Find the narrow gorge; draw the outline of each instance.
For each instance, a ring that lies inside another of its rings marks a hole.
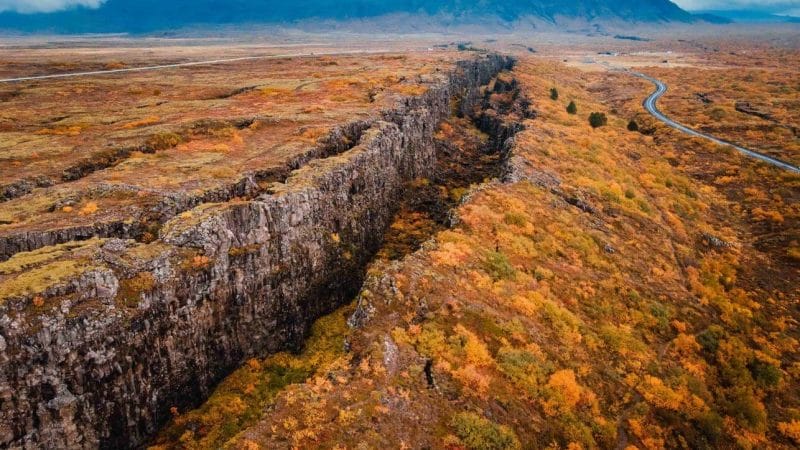
[[[438,226],[447,226],[450,209],[461,199],[439,196],[436,188],[425,188],[417,180],[432,180],[433,185],[462,189],[503,175],[519,123],[507,117],[528,118],[534,116],[512,77],[497,75],[513,67],[514,59],[492,54],[459,63],[445,81],[430,84],[422,95],[407,97],[396,108],[383,112],[378,120],[348,124],[340,128],[280,176],[267,175],[218,196],[191,200],[162,218],[156,241],[146,243],[114,230],[90,230],[80,243],[61,237],[34,236],[32,242],[7,246],[0,273],[48,263],[26,273],[21,283],[42,287],[35,295],[10,283],[0,310],[0,357],[4,363],[0,375],[0,446],[15,448],[134,448],[143,446],[170,418],[170,408],[192,408],[207,398],[216,385],[249,358],[302,347],[313,321],[352,300],[360,290],[367,266],[386,240],[412,248],[431,235],[427,231],[408,238],[391,236],[397,210],[421,210]],[[488,143],[464,154],[457,144],[437,136],[444,120],[453,117],[468,120],[488,135]]]

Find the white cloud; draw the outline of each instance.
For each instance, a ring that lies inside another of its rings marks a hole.
[[[103,4],[106,0],[0,0],[0,12],[7,11],[13,11],[23,13],[43,13],[59,11],[79,6],[91,8],[96,8]]]
[[[800,8],[800,0],[672,0],[677,4],[683,8],[689,10],[717,9],[722,10],[749,9],[775,11],[783,11],[796,8]]]

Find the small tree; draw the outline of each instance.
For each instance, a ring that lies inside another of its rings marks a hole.
[[[550,98],[553,100],[558,100],[559,96],[558,90],[554,87],[550,89]]]
[[[589,123],[593,128],[597,128],[603,126],[607,124],[607,118],[605,114],[600,112],[592,112],[589,117]]]
[[[570,101],[566,109],[567,112],[572,115],[577,114],[577,107],[574,101]]]
[[[627,126],[627,129],[632,132],[635,132],[639,131],[639,127],[636,121],[634,120],[630,120]]]

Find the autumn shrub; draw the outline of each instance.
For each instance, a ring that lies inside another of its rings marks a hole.
[[[725,333],[721,327],[717,325],[713,325],[708,328],[696,336],[696,340],[701,346],[707,355],[714,356],[716,353],[720,343],[720,339],[724,337]]]
[[[153,115],[155,116],[150,116],[124,124],[121,128],[127,129],[131,129],[143,127],[152,125],[156,124],[161,121],[161,117]]]
[[[475,333],[467,329],[463,325],[458,325],[454,328],[459,338],[457,341],[466,361],[470,364],[477,366],[488,366],[492,364],[493,360],[490,353],[485,344]]]
[[[752,209],[752,214],[755,219],[761,221],[767,221],[775,223],[780,224],[784,222],[784,217],[779,211],[766,209],[759,207]]]
[[[790,422],[784,422],[778,423],[778,428],[781,433],[786,436],[792,439],[795,443],[800,444],[800,420],[793,420]]]
[[[521,227],[525,226],[527,223],[527,217],[523,214],[511,212],[505,214],[504,223]]]
[[[728,394],[727,413],[738,420],[741,425],[754,432],[764,432],[767,426],[767,414],[763,404],[760,403],[746,387],[738,386],[729,390]]]
[[[174,147],[183,142],[183,138],[178,134],[170,132],[162,132],[153,135],[148,140],[146,144],[149,148],[155,151],[164,150]]]
[[[474,413],[468,412],[464,412],[455,415],[451,421],[451,425],[455,430],[455,432],[465,447],[471,450],[490,450],[521,449],[522,447],[516,435],[509,427],[496,424]]]
[[[526,387],[532,396],[537,393],[539,386],[554,369],[553,364],[536,356],[536,355],[527,350],[510,347],[503,347],[498,353],[498,367],[500,371],[520,385]]]
[[[724,419],[717,413],[712,410],[708,410],[700,415],[695,419],[697,426],[706,442],[698,442],[691,447],[697,448],[704,447],[708,447],[708,444],[714,444],[720,440],[724,432]]]
[[[516,272],[507,257],[502,252],[490,252],[488,256],[484,260],[484,268],[495,281],[506,279],[514,279]]]
[[[547,383],[547,388],[543,402],[543,407],[546,414],[550,416],[569,413],[580,402],[583,391],[583,388],[578,383],[572,370],[567,369],[557,371],[551,375]]]
[[[97,212],[99,208],[96,202],[92,201],[88,202],[83,206],[79,212],[80,215],[85,216],[93,214]]]
[[[199,254],[190,256],[182,262],[181,267],[186,270],[191,271],[199,271],[203,270],[207,268],[211,265],[211,259],[207,256]]]
[[[605,114],[600,112],[592,112],[589,117],[589,121],[590,125],[594,128],[605,126],[607,123],[607,118]]]
[[[748,365],[752,375],[757,384],[764,388],[769,388],[777,386],[781,379],[781,372],[779,368],[769,363],[758,360],[753,360]]]
[[[713,108],[709,113],[709,115],[713,120],[718,121],[722,120],[726,115],[726,113],[724,109],[717,107],[718,108]]]
[[[131,278],[121,281],[117,295],[117,301],[121,304],[130,308],[134,308],[138,305],[141,295],[152,290],[156,284],[156,280],[150,272],[142,272]]]
[[[567,113],[568,113],[572,115],[577,114],[578,110],[577,111],[577,107],[574,101],[570,101],[566,109]]]

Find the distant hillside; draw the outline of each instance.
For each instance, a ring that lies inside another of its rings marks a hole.
[[[729,24],[734,22],[732,19],[714,14],[710,13],[706,13],[700,12],[702,13],[697,13],[693,14],[696,19],[709,23],[716,24]]]
[[[253,23],[266,24],[289,24],[309,20],[350,20],[369,19],[396,13],[430,16],[446,19],[448,23],[513,22],[522,19],[533,19],[549,23],[576,19],[591,22],[690,22],[694,17],[668,0],[575,0],[562,2],[551,0],[346,0],[297,0],[288,2],[271,0],[174,0],[109,0],[97,9],[79,8],[57,13],[37,14],[0,13],[0,29],[24,31],[79,32],[144,32],[173,29],[202,24],[211,25]]]
[[[769,12],[754,10],[710,10],[706,11],[697,11],[696,14],[698,17],[709,16],[721,17],[732,22],[743,23],[751,23],[755,22],[766,23],[800,23],[800,18],[775,14]]]

